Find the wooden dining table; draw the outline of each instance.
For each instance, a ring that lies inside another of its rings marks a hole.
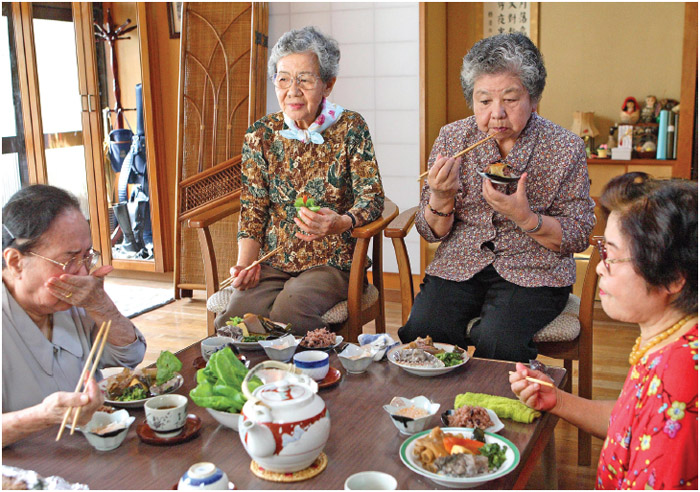
[[[128,409],[136,419],[125,440],[116,450],[105,452],[95,450],[79,431],[72,435],[65,434],[60,441],[55,442],[57,426],[37,433],[3,449],[2,464],[35,471],[42,476],[57,475],[70,482],[86,484],[92,489],[169,489],[174,487],[183,473],[195,462],[213,462],[223,470],[238,489],[343,489],[346,478],[360,471],[377,470],[393,475],[397,480],[399,489],[427,489],[442,488],[430,480],[408,469],[400,459],[399,448],[408,436],[400,434],[383,407],[395,396],[411,398],[422,394],[442,406],[427,428],[441,425],[439,414],[454,407],[455,395],[466,392],[483,393],[513,398],[507,373],[515,369],[515,363],[474,358],[449,373],[432,377],[423,377],[410,374],[386,360],[372,363],[367,371],[361,374],[347,374],[336,355],[331,354],[331,366],[340,370],[343,378],[336,385],[318,390],[332,417],[330,436],[324,450],[328,460],[327,468],[317,476],[301,482],[280,483],[259,479],[250,471],[251,459],[245,450],[236,431],[218,424],[206,410],[189,401],[188,411],[201,419],[202,425],[198,436],[187,442],[170,446],[155,446],[141,441],[136,432],[136,425],[146,420],[143,409]],[[552,445],[554,428],[558,420],[556,416],[546,413],[529,425],[502,418],[505,427],[498,433],[516,445],[521,457],[519,465],[509,474],[480,486],[484,488],[512,489],[524,488],[533,469],[539,461],[545,448]],[[177,392],[186,396],[196,384],[195,360],[201,355],[199,342],[176,353],[183,365],[181,372],[185,382]],[[562,388],[567,376],[564,368],[548,368],[555,384]],[[254,364],[267,359],[263,351],[242,352]]]

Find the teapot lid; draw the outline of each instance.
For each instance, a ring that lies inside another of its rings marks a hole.
[[[254,396],[269,407],[289,407],[301,405],[305,403],[313,397],[315,393],[307,386],[299,384],[295,384],[286,379],[277,381],[261,386],[254,391]]]

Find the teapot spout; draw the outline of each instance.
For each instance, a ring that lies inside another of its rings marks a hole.
[[[247,449],[249,453],[254,459],[272,456],[276,449],[276,443],[271,431],[267,426],[246,419],[241,425],[239,430],[241,439],[244,445]]]

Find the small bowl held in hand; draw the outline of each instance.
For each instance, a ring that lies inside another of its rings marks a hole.
[[[357,374],[364,373],[374,360],[374,354],[357,346],[349,343],[342,352],[337,356],[348,373]]]
[[[440,403],[432,403],[429,399],[424,396],[420,396],[410,399],[399,397],[393,398],[389,405],[382,406],[389,414],[394,424],[401,434],[411,435],[424,430],[430,420],[438,411],[440,407]],[[421,415],[415,417],[411,416],[412,413]]]
[[[100,412],[95,412],[89,422],[84,426],[79,429],[83,433],[90,444],[96,449],[100,451],[109,451],[118,448],[124,440],[128,432],[129,427],[134,422],[135,417],[129,415],[127,411],[122,409],[112,413]]]
[[[260,340],[258,343],[264,348],[265,352],[270,359],[283,362],[287,362],[291,360],[299,344],[299,340],[295,339],[294,335],[287,335],[281,338],[270,340]]]

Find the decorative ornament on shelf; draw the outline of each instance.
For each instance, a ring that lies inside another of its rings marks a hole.
[[[639,105],[637,101],[634,97],[627,97],[624,101],[621,109],[620,118],[621,122],[625,124],[635,124],[639,121],[640,115],[640,109]]]
[[[600,134],[594,124],[594,112],[587,112],[575,111],[573,115],[573,124],[571,130],[585,141],[587,157],[590,157],[592,153],[594,144],[594,138]]]
[[[656,121],[657,116],[660,109],[660,105],[657,101],[656,97],[652,95],[647,95],[645,102],[645,106],[641,112],[641,117],[640,121],[643,123],[652,123]]]
[[[597,154],[598,158],[608,158],[608,145],[606,144],[601,144],[597,149]]]

